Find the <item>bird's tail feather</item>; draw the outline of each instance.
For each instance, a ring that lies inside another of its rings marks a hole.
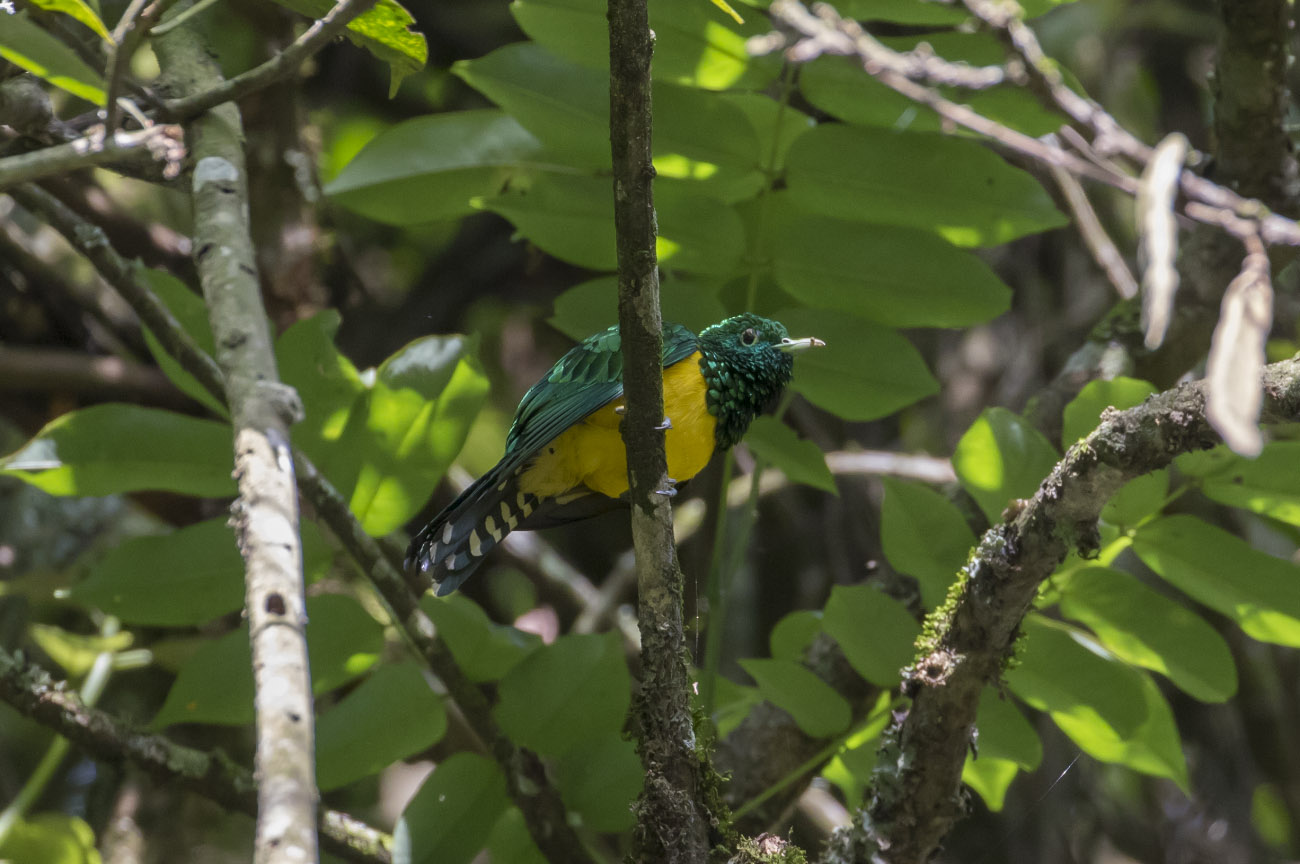
[[[437,596],[444,596],[455,590],[480,566],[488,552],[508,534],[535,512],[539,505],[538,498],[518,489],[519,469],[504,478],[495,470],[480,478],[460,495],[414,537],[408,550],[406,569],[428,574],[437,588]]]

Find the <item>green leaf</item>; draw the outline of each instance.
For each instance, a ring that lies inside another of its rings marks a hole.
[[[76,52],[50,33],[33,23],[23,11],[16,14],[0,14],[0,57],[79,98],[100,106],[104,105],[106,99],[104,78],[85,63]]]
[[[992,812],[1000,812],[1004,806],[1006,791],[1020,770],[1016,763],[1012,761],[988,757],[976,758],[968,753],[962,771],[962,781],[978,793]]]
[[[975,499],[991,523],[1001,523],[1003,511],[1013,499],[1030,498],[1055,467],[1059,455],[1044,436],[1018,416],[1001,407],[992,407],[984,411],[958,442],[953,458],[954,469],[962,486]]]
[[[1099,423],[1102,412],[1111,407],[1121,410],[1139,405],[1148,397],[1159,391],[1147,381],[1119,376],[1109,380],[1094,380],[1085,385],[1079,393],[1064,409],[1063,416],[1062,445],[1067,447],[1092,432]]]
[[[469,679],[476,682],[498,681],[516,664],[541,644],[540,638],[533,634],[492,622],[478,605],[458,593],[441,598],[426,594],[421,600],[421,607],[436,624],[439,639],[447,645],[458,665]]]
[[[167,627],[195,626],[241,608],[244,598],[243,563],[227,518],[223,516],[178,529],[166,535],[131,538],[108,552],[92,571],[88,579],[70,588],[69,597],[76,602],[99,609],[130,624]]]
[[[1133,549],[1144,563],[1168,582],[1198,601],[1235,620],[1245,633],[1258,640],[1293,647],[1300,647],[1300,566],[1260,551],[1228,532],[1188,515],[1171,515],[1141,526],[1133,537]]]
[[[792,482],[805,484],[838,496],[838,491],[821,449],[812,441],[799,438],[793,429],[773,417],[761,416],[754,420],[745,436],[745,443],[756,456],[782,472]]]
[[[558,330],[576,341],[603,330],[617,322],[617,276],[610,275],[594,278],[569,288],[554,300],[554,314],[546,321]],[[696,332],[721,320],[726,316],[726,310],[717,295],[717,286],[695,281],[665,278],[660,284],[660,304],[664,320],[681,324]]]
[[[987,758],[997,760],[1007,760],[1028,771],[1034,771],[1042,761],[1042,744],[1035,730],[1008,698],[1003,697],[995,687],[986,687],[981,691],[977,717],[977,748],[980,762]]]
[[[97,850],[94,830],[81,818],[60,813],[39,813],[32,816],[15,820],[0,845],[0,859],[10,864],[101,864],[102,858]]]
[[[755,681],[762,696],[791,715],[802,731],[815,738],[826,738],[834,736],[846,730],[852,718],[849,703],[816,674],[796,661],[769,659],[744,658],[739,660],[740,665]]]
[[[348,24],[344,34],[355,44],[390,66],[390,98],[394,97],[403,78],[424,68],[428,54],[427,43],[423,35],[410,29],[416,22],[412,15],[395,0],[379,0],[375,6]],[[334,0],[276,0],[280,5],[309,18],[324,18],[334,7]]]
[[[80,678],[88,673],[100,654],[106,652],[117,653],[130,647],[135,639],[130,632],[122,631],[111,637],[75,634],[56,626],[32,622],[27,625],[27,635],[47,656],[61,667],[69,678]]]
[[[619,640],[614,633],[600,635],[567,635],[534,651],[511,669],[502,680],[499,689],[499,700],[494,712],[503,729],[516,743],[545,755],[560,755],[585,743],[621,731],[630,703],[630,679]]]
[[[798,661],[802,659],[805,651],[822,629],[822,612],[818,610],[798,610],[786,614],[774,625],[769,638],[770,654],[775,659]]]
[[[1101,518],[1109,524],[1128,528],[1135,527],[1144,519],[1160,511],[1168,499],[1169,473],[1167,469],[1161,469],[1151,473],[1137,477],[1127,483],[1111,497],[1101,511]]]
[[[477,339],[460,336],[433,336],[416,339],[384,361],[369,392],[353,410],[342,436],[342,446],[359,448],[361,455],[355,483],[346,483],[343,476],[334,477],[340,488],[350,489],[350,507],[368,533],[382,536],[400,527],[419,511],[462,447],[472,423],[486,399],[490,385],[477,359]]]
[[[1118,660],[1086,633],[1031,612],[1022,622],[1022,637],[1016,649],[1017,662],[1005,672],[1005,680],[1015,694],[1033,707],[1057,715],[1073,715],[1111,729],[1118,740],[1132,737],[1147,718],[1140,673]]]
[[[1004,312],[1009,307],[1010,291],[987,265],[974,256],[923,230],[885,225],[868,226],[836,219],[803,215],[788,211],[774,238],[774,275],[782,289],[808,306],[851,313],[871,321],[898,327],[955,327],[984,322]]]
[[[178,723],[207,723],[227,725],[244,725],[253,721],[253,684],[248,630],[246,622],[238,629],[202,644],[182,665],[162,707],[149,726],[156,730]],[[351,597],[327,594],[307,598],[306,609],[308,617],[307,640],[313,692],[319,696],[363,674],[378,661],[383,645],[383,628]]]
[[[1063,225],[1066,220],[1032,176],[1014,168],[976,142],[923,133],[909,133],[825,123],[796,139],[787,158],[787,182],[792,199],[812,213],[867,223],[905,226],[936,232],[957,246],[990,246]]]
[[[186,333],[209,357],[216,357],[215,345],[204,300],[178,279],[165,271],[140,267],[136,272],[168,309]],[[151,329],[147,325],[142,329],[146,344],[161,370],[180,390],[219,416],[225,417],[229,414],[226,406],[203,386],[164,349]]]
[[[885,556],[894,568],[917,579],[925,606],[932,609],[942,604],[950,586],[976,544],[976,539],[961,512],[943,496],[921,485],[886,477],[882,479],[885,494],[881,507],[881,541]]]
[[[775,315],[796,338],[814,336],[826,342],[826,346],[800,355],[796,360],[792,388],[818,406],[847,420],[862,421],[883,417],[937,392],[938,387],[917,350],[895,330],[833,310],[785,309]]]
[[[760,90],[772,81],[780,71],[780,60],[776,56],[750,57],[744,46],[748,38],[768,32],[769,27],[763,16],[748,16],[742,25],[719,10],[697,0],[658,0],[649,7],[649,23],[656,36],[651,74],[655,79],[708,90],[721,90],[730,88]],[[527,35],[559,56],[601,71],[609,67],[608,27],[604,0],[517,0],[510,6],[516,20]]]
[[[470,199],[491,194],[521,177],[527,177],[545,162],[540,142],[511,117],[498,110],[474,110],[417,117],[396,124],[369,141],[323,191],[337,203],[367,217],[387,224],[406,225],[458,218],[474,212]]]
[[[757,688],[738,684],[719,674],[715,679],[715,705],[713,719],[719,739],[725,738],[740,725],[749,714],[753,707],[761,702],[762,698]]]
[[[902,604],[868,585],[833,587],[823,615],[823,628],[840,646],[853,668],[867,680],[882,687],[893,687],[899,682],[901,669],[911,662],[914,643],[920,631],[919,625]]]
[[[528,829],[524,816],[517,806],[508,806],[501,814],[491,831],[487,844],[490,860],[496,862],[509,862],[509,864],[549,864],[536,845]]]
[[[142,490],[164,490],[197,496],[220,497],[234,495],[236,491],[232,475],[232,432],[227,424],[190,417],[169,411],[113,402],[69,412],[50,422],[20,450],[0,459],[0,473],[14,476],[53,495],[100,496]]]
[[[356,475],[362,454],[355,448],[338,446],[351,415],[366,387],[353,363],[337,350],[333,341],[342,318],[336,310],[328,309],[290,325],[276,340],[275,353],[281,379],[296,389],[303,404],[304,416],[292,429],[294,444],[308,454],[319,469],[337,485],[346,478],[350,484]]]
[[[759,142],[759,150],[763,164],[774,172],[782,171],[790,147],[797,138],[815,126],[815,121],[806,114],[787,104],[782,104],[766,94],[751,92],[725,92],[717,97],[737,108],[745,115]]]
[[[337,704],[319,716],[316,726],[317,783],[321,791],[328,791],[381,771],[393,762],[423,751],[441,739],[447,728],[447,715],[441,698],[432,692],[419,667],[411,663],[382,665]]]
[[[570,813],[580,816],[584,827],[601,832],[621,832],[634,825],[633,803],[643,788],[645,774],[633,743],[614,733],[572,749],[559,760],[556,767],[557,784],[562,798]]]
[[[509,805],[504,779],[495,763],[486,756],[462,751],[453,755],[440,763],[408,804],[394,830],[393,864],[468,864],[486,843],[499,817]]]
[[[106,42],[112,42],[111,34],[98,15],[96,9],[82,0],[31,0],[32,5],[44,10],[63,14],[72,18],[96,33]]]
[[[1107,649],[1129,663],[1164,674],[1189,695],[1206,702],[1224,702],[1235,693],[1237,682],[1235,666],[1228,646],[1222,636],[1198,615],[1150,589],[1128,574],[1110,568],[1090,567],[1072,572],[1061,587],[1061,614],[1087,625]]]
[[[1300,526],[1300,483],[1296,479],[1300,466],[1300,441],[1274,441],[1266,445],[1258,457],[1249,459],[1238,456],[1225,448],[1221,448],[1222,455],[1212,473],[1205,475],[1200,490],[1210,499],[1226,505],[1240,508],[1293,525]]]

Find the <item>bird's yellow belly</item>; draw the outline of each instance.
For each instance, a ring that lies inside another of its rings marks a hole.
[[[628,491],[626,451],[619,429],[622,416],[615,411],[625,403],[620,398],[594,412],[562,433],[541,450],[537,458],[520,479],[520,490],[545,499],[582,486],[610,497],[618,497]],[[669,476],[680,483],[690,479],[706,466],[714,451],[716,419],[706,410],[706,386],[699,367],[700,356],[697,352],[664,370],[665,413],[672,423],[665,440]]]

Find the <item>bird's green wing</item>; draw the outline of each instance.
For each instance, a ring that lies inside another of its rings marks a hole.
[[[623,393],[621,341],[617,325],[591,336],[565,354],[545,376],[527,392],[521,401],[507,439],[505,461],[517,466],[570,426],[589,414],[619,397]],[[663,365],[667,367],[684,359],[698,349],[696,335],[681,325],[665,323],[663,327]]]

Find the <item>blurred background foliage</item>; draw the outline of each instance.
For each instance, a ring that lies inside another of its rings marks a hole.
[[[743,828],[788,833],[812,851],[859,803],[923,612],[939,606],[976,537],[1037,484],[1107,406],[1132,406],[1173,381],[1094,381],[1041,431],[1020,415],[1112,308],[1115,294],[1071,228],[1049,179],[942,125],[835,56],[798,68],[745,53],[745,39],[771,29],[760,4],[736,4],[743,24],[703,0],[654,0],[657,189],[665,316],[696,328],[750,308],[830,346],[799,361],[792,396],[676,500],[686,598],[703,705],[715,724]],[[427,44],[427,66],[338,43],[313,59],[305,75],[245,99],[253,230],[282,373],[308,406],[294,439],[342,491],[368,532],[399,537],[498,459],[516,401],[570,344],[615,320],[603,4],[590,0],[405,2]],[[1253,464],[1216,450],[1133,482],[1106,506],[1097,560],[1069,559],[1044,589],[1001,691],[987,691],[965,778],[976,794],[942,861],[1264,861],[1299,855],[1300,589],[1300,445],[1283,435]],[[5,474],[0,481],[0,641],[79,683],[106,654],[117,666],[99,704],[135,724],[251,760],[251,681],[238,558],[228,527],[229,441],[219,413],[110,290],[36,218],[0,196],[0,396]],[[496,717],[514,741],[546,757],[564,801],[592,848],[609,861],[625,852],[641,770],[624,729],[634,670],[627,515],[617,512],[512,546],[453,598],[423,602],[465,674],[494,688]],[[414,861],[539,861],[497,768],[407,654],[376,595],[319,527],[303,520],[323,801],[391,830]],[[1027,3],[1040,39],[1077,84],[1147,142],[1177,129],[1209,151],[1207,78],[1219,22],[1208,2]],[[252,821],[118,767],[74,755],[38,784],[39,797],[0,839],[0,856],[23,861],[244,859]],[[102,225],[200,344],[212,345],[193,277],[186,192],[97,170],[60,176],[46,187]],[[902,51],[924,41],[947,58],[997,64],[1002,50],[958,9],[914,0],[842,0],[837,6]],[[271,3],[231,0],[199,18],[228,76],[260,62],[289,41],[304,21]],[[0,707],[0,802],[30,791],[49,733]],[[959,96],[988,117],[1036,136],[1062,123],[1025,91],[1006,86]],[[70,22],[69,6],[18,16],[81,57],[99,57],[94,28]],[[59,118],[83,117],[99,92],[93,74],[71,69],[72,86],[51,90]],[[1124,251],[1133,249],[1132,203],[1095,188],[1094,206]],[[1284,300],[1275,316],[1275,357],[1296,352],[1296,310]],[[159,71],[147,47],[134,57],[133,77],[147,88]],[[7,60],[34,45],[0,26]],[[91,19],[116,22],[125,4],[106,2]],[[11,153],[33,143],[11,129]]]

